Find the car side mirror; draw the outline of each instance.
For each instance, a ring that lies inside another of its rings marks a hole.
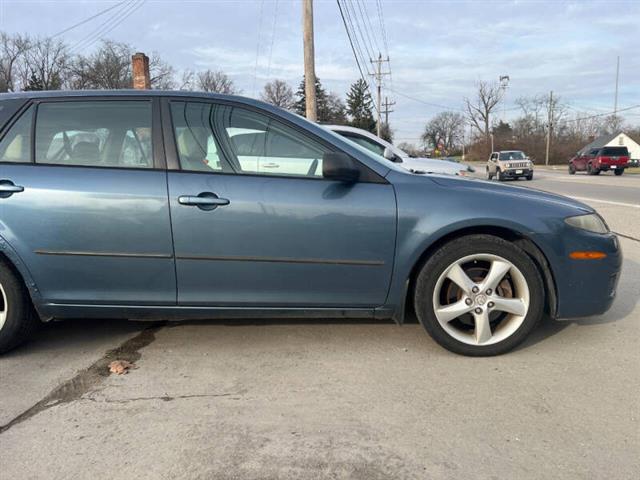
[[[385,147],[383,154],[383,157],[388,160],[393,161],[395,162],[397,157],[396,156],[390,147]]]
[[[356,183],[360,176],[360,170],[354,160],[347,154],[340,152],[332,152],[323,154],[322,170],[323,168],[323,178],[348,183]]]

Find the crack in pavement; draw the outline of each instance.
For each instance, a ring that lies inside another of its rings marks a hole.
[[[614,231],[613,233],[617,235],[626,239],[631,240],[636,242],[640,242],[640,239],[637,238],[632,236],[627,235],[617,232]]]
[[[86,398],[85,400],[97,403],[107,403],[124,404],[132,402],[141,401],[161,400],[167,402],[168,402],[180,399],[203,398],[225,397],[234,396],[240,396],[240,393],[221,393],[219,394],[195,394],[171,396],[167,395],[160,396],[138,397],[126,399],[121,399],[117,400],[113,399],[104,399],[100,400],[93,398]]]
[[[124,360],[133,363],[141,358],[140,350],[155,341],[155,333],[167,324],[164,322],[157,322],[143,330],[135,336],[114,349],[110,350],[103,356],[86,369],[80,371],[73,377],[54,389],[42,399],[25,411],[14,418],[5,425],[0,426],[0,434],[44,411],[56,406],[77,400],[110,375],[108,367],[109,363],[114,360]]]

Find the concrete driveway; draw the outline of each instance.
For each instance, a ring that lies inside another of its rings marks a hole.
[[[0,359],[0,478],[84,479],[88,478],[291,479],[341,478],[358,479],[631,479],[640,477],[640,285],[640,178],[630,184],[639,197],[621,200],[629,206],[593,202],[621,238],[626,261],[616,302],[606,315],[563,323],[548,321],[520,349],[498,358],[468,359],[440,349],[415,323],[399,327],[389,323],[289,321],[152,324],[115,321],[68,321],[45,326],[36,341]],[[106,366],[113,357],[134,360],[138,368],[123,376],[106,375]],[[527,186],[558,190],[568,183],[541,175]],[[586,183],[570,194],[587,198],[594,193]]]

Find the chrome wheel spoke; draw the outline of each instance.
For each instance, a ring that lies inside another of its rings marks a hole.
[[[477,344],[482,344],[490,340],[492,336],[492,333],[489,318],[488,310],[484,310],[478,314],[474,313],[475,326],[474,337]]]
[[[433,310],[436,319],[442,329],[455,340],[469,345],[480,346],[499,344],[516,333],[524,323],[529,310],[530,292],[527,279],[516,265],[502,256],[488,253],[478,253],[461,257],[444,269],[437,280],[432,294]]]
[[[494,310],[500,311],[513,314],[519,316],[524,316],[528,308],[522,298],[506,298],[497,296],[492,299],[494,306]]]
[[[472,306],[467,305],[463,299],[457,302],[449,305],[439,307],[435,309],[436,316],[441,323],[447,323],[454,319],[459,317],[471,311],[472,310]]]
[[[481,290],[485,290],[490,289],[494,291],[506,274],[508,273],[512,266],[509,262],[498,260],[494,260],[491,264],[490,270],[484,280],[483,279]]]
[[[472,295],[472,290],[475,284],[463,270],[459,263],[455,263],[457,264],[452,265],[445,276],[459,287],[468,295]]]

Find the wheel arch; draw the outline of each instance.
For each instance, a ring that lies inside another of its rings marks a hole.
[[[42,314],[38,307],[40,296],[38,288],[27,267],[15,251],[1,235],[0,238],[0,262],[6,265],[25,287],[29,295],[31,303],[41,320],[48,320]]]
[[[445,233],[437,238],[425,248],[414,263],[406,280],[406,287],[402,305],[402,312],[397,319],[398,323],[403,323],[406,313],[415,316],[413,302],[416,280],[421,269],[431,256],[441,247],[452,240],[471,235],[480,234],[495,236],[514,243],[530,257],[541,275],[545,291],[545,312],[553,318],[556,314],[557,308],[557,288],[554,276],[548,260],[542,249],[528,236],[512,228],[493,225],[479,225],[460,228]]]

